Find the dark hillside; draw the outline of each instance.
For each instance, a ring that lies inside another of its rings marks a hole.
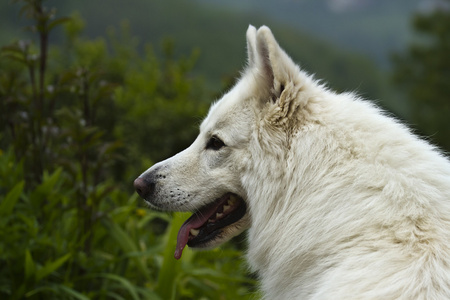
[[[126,1],[120,0],[109,0],[105,6],[105,1],[95,0],[81,2],[73,0],[47,1],[47,5],[57,7],[59,15],[67,15],[74,11],[78,11],[87,24],[85,33],[88,37],[93,38],[106,35],[109,29],[114,28],[118,31],[124,19],[129,24],[131,35],[138,37],[141,45],[151,43],[156,52],[161,48],[162,41],[169,39],[174,42],[175,56],[189,56],[192,51],[199,51],[198,61],[194,70],[196,75],[202,75],[210,88],[215,91],[235,77],[245,64],[245,32],[249,24],[259,26],[264,24],[269,26],[288,53],[308,71],[316,73],[318,78],[323,79],[338,90],[357,90],[366,97],[374,99],[386,99],[386,84],[377,66],[362,55],[341,50],[332,44],[274,20],[266,15],[235,9],[178,0],[157,1],[135,0]],[[19,26],[9,18],[9,25],[2,28],[0,32],[9,32]],[[17,7],[3,5],[2,13],[9,9],[11,15],[17,13]],[[386,106],[395,108],[396,104],[386,100]],[[11,39],[11,35],[2,34],[3,39]]]

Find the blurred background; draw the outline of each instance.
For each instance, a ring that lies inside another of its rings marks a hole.
[[[177,230],[188,215],[149,211],[133,191],[132,181],[153,163],[179,152],[194,140],[200,123],[210,104],[232,85],[246,63],[245,34],[248,24],[269,26],[280,44],[299,65],[338,92],[352,91],[375,102],[445,152],[450,151],[450,0],[190,0],[113,0],[105,1],[47,0],[0,1],[0,299],[259,299],[256,277],[248,271],[243,258],[245,251],[245,235],[236,238],[219,249],[203,252],[185,251],[180,262],[173,258]]]

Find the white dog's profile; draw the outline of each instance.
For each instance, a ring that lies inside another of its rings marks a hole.
[[[263,26],[257,30],[251,25],[247,31],[248,65],[238,83],[212,106],[201,126],[199,135],[190,147],[173,157],[154,165],[135,180],[136,189],[152,208],[174,211],[191,211],[195,213],[180,227],[175,257],[180,258],[184,247],[203,248],[215,247],[248,228],[248,263],[259,275],[265,299],[450,299],[450,163],[443,155],[428,143],[416,137],[404,126],[385,114],[373,105],[349,93],[337,94],[324,87],[300,69],[279,46],[269,28]]]

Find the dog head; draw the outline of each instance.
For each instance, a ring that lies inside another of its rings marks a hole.
[[[174,156],[153,166],[137,178],[134,183],[136,190],[151,208],[169,211],[191,211],[195,213],[180,228],[175,255],[177,259],[181,257],[182,251],[186,244],[195,248],[211,248],[223,243],[249,227],[251,223],[252,202],[259,199],[252,199],[249,187],[256,177],[249,178],[255,168],[255,157],[262,152],[270,152],[275,148],[283,147],[282,154],[288,147],[292,115],[302,103],[295,92],[299,83],[299,69],[278,45],[268,27],[261,27],[258,31],[251,25],[247,32],[248,65],[241,78],[235,86],[210,108],[208,115],[201,124],[199,135],[190,147]],[[277,138],[271,138],[267,136],[272,134]]]

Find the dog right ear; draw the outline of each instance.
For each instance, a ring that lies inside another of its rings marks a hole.
[[[258,66],[259,64],[258,70],[265,79],[266,83],[277,95],[272,95],[276,99],[283,90],[283,88],[290,84],[294,84],[297,79],[299,72],[298,67],[278,44],[270,29],[265,26],[261,26],[256,33],[256,45],[257,53],[255,61]]]
[[[258,30],[254,27],[250,25],[246,33],[247,40],[248,68],[254,76],[257,81],[260,88],[259,92],[263,99],[276,103],[286,86],[295,84],[299,71],[296,65],[285,52],[281,49],[269,28],[265,26],[260,27]]]
[[[265,105],[271,103],[270,108],[266,113],[266,118],[273,123],[285,123],[292,115],[296,110],[298,106],[303,105],[308,101],[308,97],[299,97],[299,93],[305,85],[305,81],[312,82],[308,75],[300,71],[300,69],[279,45],[269,28],[264,25],[257,30],[251,25],[247,31],[248,65],[248,71],[256,81],[256,91],[261,104]]]

